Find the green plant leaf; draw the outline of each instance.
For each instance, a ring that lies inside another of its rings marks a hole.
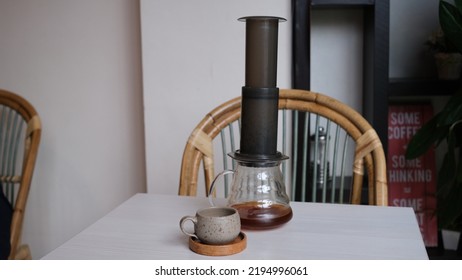
[[[458,230],[460,230],[460,225],[455,225],[456,222],[459,221],[462,214],[462,185],[454,185],[451,189],[449,194],[444,199],[438,198],[438,205],[437,210],[438,224],[440,229],[447,228],[451,228],[459,226]]]
[[[446,125],[450,126],[457,122],[457,121],[462,120],[462,88],[461,88],[452,96],[450,98],[443,109],[442,109],[439,117],[437,126],[446,126]]]
[[[460,230],[462,225],[460,223],[462,216],[462,164],[461,160],[462,154],[462,150],[456,150],[457,142],[456,129],[459,124],[462,124],[462,120],[456,122],[448,129],[447,142],[447,149],[444,157],[443,162],[438,174],[438,180],[437,185],[438,189],[437,193],[438,199],[438,204],[437,208],[438,212],[438,223],[440,228],[454,228]]]
[[[455,138],[454,134],[450,132],[448,136],[448,146],[445,154],[443,160],[442,165],[438,173],[438,178],[437,182],[438,190],[438,194],[443,198],[449,195],[450,192],[455,183],[457,174],[456,169],[455,144]]]
[[[413,159],[418,157],[422,155],[431,148],[434,144],[436,142],[440,139],[445,137],[445,132],[437,128],[438,119],[440,114],[437,114],[430,120],[421,127],[411,139],[408,144],[405,155],[407,159]]]
[[[450,158],[445,156],[441,167],[438,173],[437,184],[437,193],[442,199],[446,199],[449,195],[454,184],[454,175],[455,169],[454,165],[451,164],[451,160]]]
[[[455,183],[461,185],[462,183],[462,150],[460,140],[460,128],[462,128],[462,120],[458,120],[450,127],[448,137],[448,148],[447,153],[454,156],[453,162],[455,170],[454,179]],[[456,154],[459,156],[456,160]],[[455,149],[459,148],[459,150]]]
[[[462,161],[462,150],[460,150],[459,153],[459,159],[458,164],[456,170],[456,183],[460,185],[462,184]]]
[[[461,13],[462,15],[462,0],[454,0],[455,5],[457,8],[460,14]]]
[[[439,6],[439,17],[440,25],[447,39],[451,43],[456,47],[459,52],[462,52],[462,15],[459,11],[457,7],[449,3],[444,1],[440,1]]]

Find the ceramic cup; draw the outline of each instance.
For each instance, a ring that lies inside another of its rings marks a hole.
[[[184,216],[180,221],[180,227],[183,233],[187,235],[198,239],[202,242],[208,244],[217,245],[228,244],[237,238],[240,232],[241,226],[240,221],[240,217],[236,209],[229,207],[211,207],[209,208],[205,208],[197,211],[195,216]],[[188,232],[185,228],[185,223],[190,220],[194,225],[194,233]]]

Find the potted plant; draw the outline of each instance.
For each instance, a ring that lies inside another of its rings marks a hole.
[[[441,28],[437,31],[433,32],[425,43],[428,46],[429,50],[433,55],[435,62],[437,68],[438,78],[444,80],[455,80],[459,79],[461,75],[462,65],[462,55],[457,47],[450,38],[451,34],[445,35],[445,31],[451,33],[447,28]],[[446,8],[443,15],[444,21],[448,20],[451,21],[452,19],[447,17],[446,10]],[[447,3],[439,5],[452,5]],[[440,8],[440,17],[442,12]],[[440,24],[443,25],[443,24],[440,20]]]
[[[445,143],[443,162],[438,171],[437,186],[437,210],[438,228],[454,230],[460,232],[462,229],[462,87],[448,101],[442,111],[438,113],[428,122],[421,127],[409,142],[406,153],[407,159],[413,159],[420,156],[430,149]],[[462,53],[462,0],[455,0],[455,5],[440,0],[439,11],[439,18],[442,29],[448,42],[456,48],[459,53]],[[462,246],[459,240],[459,248]]]

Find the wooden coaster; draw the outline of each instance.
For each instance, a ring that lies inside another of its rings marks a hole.
[[[190,237],[189,242],[189,247],[192,251],[202,255],[213,256],[225,256],[234,254],[238,253],[242,251],[246,248],[246,243],[247,239],[245,234],[241,231],[237,238],[232,242],[228,244],[220,245],[212,245],[203,243],[199,240],[193,237]]]

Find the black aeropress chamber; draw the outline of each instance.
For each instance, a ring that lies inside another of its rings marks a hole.
[[[241,18],[238,20],[246,22],[246,45],[245,68],[245,85],[242,89],[241,110],[241,132],[240,149],[228,155],[242,163],[248,166],[262,167],[276,165],[281,161],[289,158],[277,151],[277,139],[278,111],[279,90],[276,86],[277,74],[277,61],[278,27],[279,23],[286,20],[279,17],[255,16]]]

